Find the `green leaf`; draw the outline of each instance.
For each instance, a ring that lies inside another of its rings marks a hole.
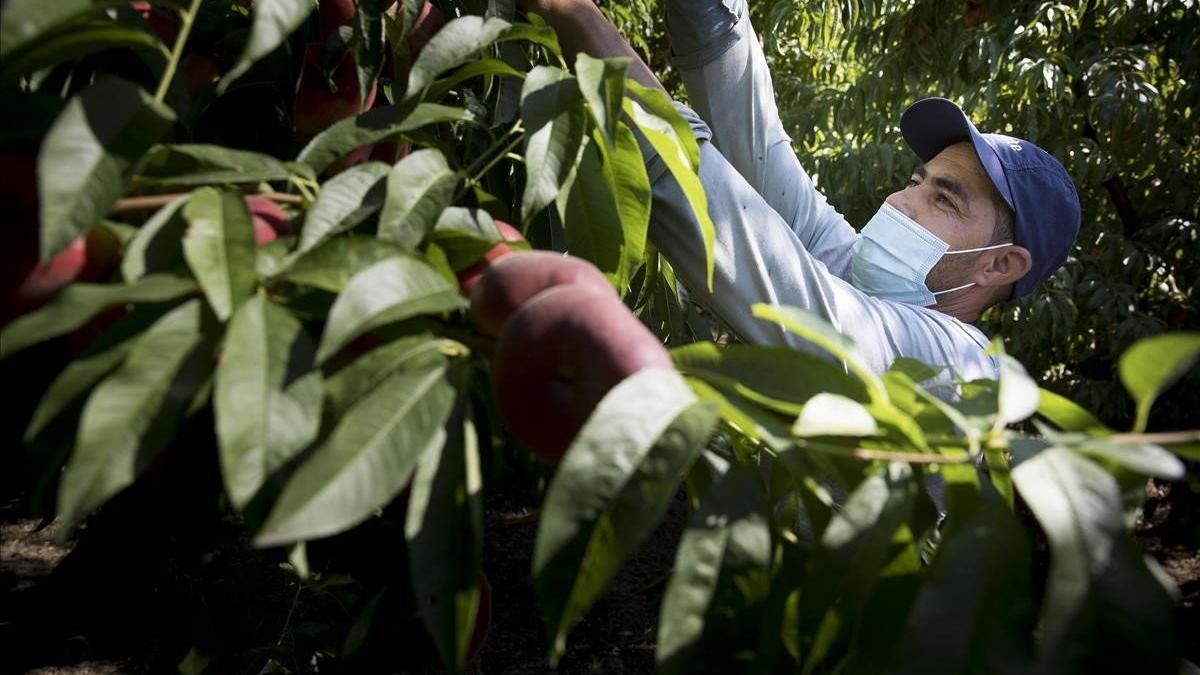
[[[778,306],[759,303],[752,307],[753,315],[757,318],[775,322],[846,364],[847,368],[866,385],[873,401],[884,402],[888,400],[886,389],[878,376],[870,370],[852,339],[839,332],[831,325],[814,315],[796,307]]]
[[[291,282],[335,293],[343,291],[351,278],[368,267],[389,258],[408,255],[403,249],[396,245],[373,237],[358,235],[348,235],[331,238],[300,255],[279,272],[278,278]]]
[[[350,230],[368,218],[382,207],[385,194],[385,178],[391,169],[382,162],[367,162],[347,169],[329,180],[322,186],[320,194],[307,213],[301,233],[298,252],[308,251],[335,234]]]
[[[1039,401],[1039,387],[1027,373],[1023,365],[1007,354],[1000,354],[1000,363],[997,425],[1015,424],[1028,418],[1037,412]]]
[[[54,34],[29,46],[11,59],[6,59],[0,71],[0,81],[6,81],[22,76],[30,76],[42,69],[69,62],[110,49],[125,49],[152,53],[162,57],[161,64],[169,56],[169,52],[162,42],[151,33],[106,18],[88,22]]]
[[[447,122],[475,122],[475,116],[465,109],[430,103],[422,103],[414,107],[410,105],[400,105],[375,108],[356,117],[339,121],[311,140],[296,160],[311,167],[318,173],[325,171],[329,166],[348,153],[362,146],[383,141],[431,124]]]
[[[383,205],[379,225],[379,238],[400,244],[407,249],[415,249],[435,224],[442,211],[450,204],[459,178],[458,173],[451,168],[440,151],[431,149],[423,149],[410,154],[395,165],[388,176],[386,198]]]
[[[50,129],[40,149],[37,163],[41,222],[41,260],[45,262],[99,222],[125,192],[135,165],[152,145],[168,134],[175,119],[174,113],[135,85],[113,77],[102,77],[69,102]]]
[[[440,359],[400,370],[363,397],[344,414],[328,436],[291,477],[255,540],[258,546],[268,546],[332,535],[356,525],[393,499],[405,485],[418,461],[426,452],[442,446],[445,440],[444,424],[454,402],[454,392],[445,379],[445,361]]]
[[[398,370],[415,368],[424,364],[441,362],[444,342],[426,333],[396,339],[371,349],[325,379],[324,385],[326,400],[325,411],[330,419],[338,420],[362,398],[373,391]]]
[[[189,195],[182,195],[161,208],[145,222],[127,244],[121,264],[122,276],[127,283],[131,283],[151,273],[168,271],[184,264],[182,241],[187,229],[187,221],[182,217],[181,210],[189,199]]]
[[[605,59],[596,59],[580,51],[576,58],[575,69],[579,87],[591,115],[598,129],[602,131],[605,140],[611,147],[616,145],[618,126],[621,122],[622,109],[625,92],[626,74],[632,59],[628,57],[620,57]]]
[[[556,200],[560,216],[566,231],[568,252],[594,262],[618,289],[627,289],[632,271],[644,259],[646,237],[650,214],[650,187],[636,139],[628,128],[620,125],[613,152],[604,151],[598,142],[586,140],[578,165]]]
[[[1128,443],[1108,442],[1102,439],[1093,439],[1074,447],[1080,452],[1109,465],[1118,466],[1146,477],[1152,477],[1170,481],[1178,481],[1184,479],[1186,472],[1186,467],[1175,455],[1160,446],[1147,443]]]
[[[535,589],[552,643],[552,659],[563,652],[567,631],[597,599],[626,558],[653,532],[688,469],[700,453],[716,421],[715,407],[699,401],[674,370],[647,368],[614,387],[597,406],[566,453],[546,494],[536,540],[533,565]]]
[[[1144,431],[1148,422],[1150,410],[1157,397],[1188,372],[1200,357],[1200,333],[1175,332],[1154,336],[1137,342],[1122,355],[1119,361],[1119,374],[1122,382],[1137,405],[1137,415],[1134,430],[1138,432]]]
[[[245,302],[232,316],[226,333],[220,366],[215,379],[214,402],[221,468],[227,494],[236,510],[244,508],[269,478],[314,440],[318,432],[322,400],[321,375],[313,367],[314,344],[299,322],[286,311],[257,294]]]
[[[138,168],[134,181],[139,185],[157,187],[188,187],[215,184],[238,184],[288,180],[294,173],[287,165],[268,155],[214,145],[192,144],[173,144],[159,146],[153,149]]]
[[[184,256],[219,319],[225,322],[253,291],[257,281],[255,262],[255,237],[251,216],[242,193],[203,188],[193,193],[182,212],[189,225],[183,241]]]
[[[26,442],[32,441],[59,415],[83,394],[91,390],[94,385],[120,365],[130,350],[132,344],[131,340],[118,344],[104,351],[72,361],[56,378],[42,397],[31,419],[24,436]]]
[[[354,276],[339,295],[329,313],[329,317],[318,351],[318,361],[324,361],[356,337],[374,328],[422,314],[446,312],[461,308],[465,304],[456,286],[447,280],[433,268],[419,260],[402,257],[395,257],[372,265]]]
[[[219,84],[218,89],[219,93],[224,93],[231,83],[246,73],[255,62],[267,55],[283,44],[289,35],[303,24],[315,5],[311,0],[256,0],[253,6],[253,21],[248,41],[243,50],[236,64],[224,77]]]
[[[821,436],[876,436],[880,430],[869,410],[860,403],[852,399],[832,393],[819,393],[805,403],[792,428],[793,434],[800,437]]]
[[[114,306],[132,303],[153,303],[174,300],[196,290],[195,281],[167,275],[149,275],[131,284],[96,284],[74,283],[62,290],[50,304],[36,311],[18,318],[0,330],[0,358],[4,358],[40,342],[63,335],[81,327],[102,312]]]
[[[472,15],[466,15],[450,21],[433,36],[421,51],[410,71],[407,88],[404,98],[411,98],[421,93],[441,74],[466,62],[475,54],[496,41],[512,26],[509,22],[496,18],[488,18]]]
[[[886,467],[865,479],[850,496],[841,510],[836,512],[823,533],[806,575],[796,610],[796,635],[803,655],[812,648],[816,657],[816,645],[822,638],[817,629],[839,615],[845,624],[856,610],[858,603],[865,599],[890,558],[889,549],[896,532],[910,519],[916,496],[917,484],[908,465],[890,462]]]
[[[525,77],[525,73],[515,68],[504,61],[487,57],[482,57],[477,60],[468,63],[457,70],[449,77],[437,81],[429,90],[427,97],[431,100],[439,100],[464,81],[487,75],[497,75],[511,77],[522,81]]]
[[[723,390],[731,391],[779,412],[793,416],[798,415],[806,401],[822,392],[837,394],[864,403],[870,400],[863,382],[847,375],[842,367],[828,360],[795,349],[734,345],[720,347],[710,342],[699,342],[673,349],[671,355],[680,371],[699,378]]]
[[[452,268],[457,270],[476,262],[502,239],[494,219],[488,212],[478,208],[448,207],[442,212],[428,238],[429,242],[436,245],[444,251]]]
[[[1036,616],[1032,593],[1030,547],[1025,532],[1004,500],[993,490],[985,488],[977,504],[952,507],[936,556],[915,602],[898,645],[896,665],[889,673],[969,672],[976,668],[982,672],[1013,673],[1033,671],[1031,633]]]
[[[469,415],[467,398],[461,397],[450,419],[445,445],[432,449],[423,456],[417,467],[408,504],[405,527],[413,589],[419,613],[437,648],[442,660],[452,672],[462,672],[475,625],[479,599],[478,581],[482,555],[483,518],[482,513],[482,483],[475,426]]]
[[[1178,658],[1172,646],[1172,600],[1162,581],[1148,570],[1140,552],[1127,535],[1120,487],[1113,477],[1091,461],[1063,447],[1050,447],[1025,459],[1012,472],[1014,483],[1047,537],[1052,555],[1041,616],[1039,656],[1043,672],[1094,672],[1112,667],[1114,672],[1172,672]]]
[[[1120,491],[1115,479],[1093,463],[1064,448],[1052,446],[1021,462],[1012,473],[1016,487],[1038,520],[1049,541],[1052,553],[1051,566],[1042,617],[1043,642],[1053,646],[1067,633],[1069,624],[1085,601],[1091,577],[1105,565],[1114,540],[1124,533]]]
[[[681,539],[670,578],[663,599],[659,618],[656,654],[657,672],[667,674],[703,671],[701,642],[717,608],[713,606],[721,577],[732,572],[767,571],[771,561],[771,536],[760,489],[753,476],[736,462],[719,476],[692,517]],[[716,642],[716,636],[710,633],[709,638]]]
[[[1064,431],[1090,431],[1095,432],[1106,431],[1107,427],[1088,411],[1072,401],[1060,395],[1045,389],[1040,389],[1038,393],[1038,408],[1037,413]]]
[[[555,200],[571,176],[578,161],[585,136],[586,120],[577,82],[566,73],[556,68],[538,66],[529,72],[523,86],[521,96],[521,112],[526,131],[525,145],[526,181],[521,204],[522,222],[528,222],[540,211]]]
[[[130,484],[143,473],[173,434],[181,413],[211,371],[214,336],[200,299],[193,299],[166,314],[136,340],[123,364],[94,390],[83,410],[76,446],[65,469],[59,491],[58,512],[68,528]]]
[[[21,48],[36,43],[52,31],[99,8],[92,0],[58,0],[54,2],[46,2],[42,0],[8,0],[0,9],[0,56],[6,60]]]

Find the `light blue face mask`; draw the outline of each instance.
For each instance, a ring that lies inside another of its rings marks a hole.
[[[855,287],[875,297],[924,307],[935,304],[938,295],[964,289],[976,284],[970,283],[934,292],[925,285],[925,278],[943,255],[962,254],[984,251],[1012,245],[1008,243],[969,249],[949,251],[949,245],[890,204],[884,203],[863,229],[854,250],[851,267],[851,281]]]

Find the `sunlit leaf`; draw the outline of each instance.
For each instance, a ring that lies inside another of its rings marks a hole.
[[[526,131],[525,155],[526,171],[526,182],[521,201],[522,221],[527,222],[547,205],[553,202],[569,179],[578,160],[584,139],[586,120],[584,115],[582,101],[576,81],[559,69],[539,66],[530,71],[524,83],[521,96],[521,112]]]
[[[125,192],[135,165],[152,145],[166,136],[175,120],[175,113],[132,83],[111,77],[102,77],[69,101],[50,129],[39,151],[37,164],[41,230],[40,251],[42,261],[46,261],[97,224]]]
[[[215,338],[201,301],[194,298],[165,315],[136,340],[122,365],[93,390],[83,411],[75,449],[65,469],[59,491],[58,512],[68,526],[75,523],[136,480],[147,468],[173,434],[180,414],[213,367],[212,347]]]
[[[255,540],[257,545],[268,546],[332,535],[356,525],[393,499],[403,488],[423,453],[442,446],[446,438],[443,426],[453,404],[453,391],[445,379],[445,360],[424,362],[398,371],[356,402],[343,416],[325,439],[292,475]]]
[[[410,249],[415,248],[433,227],[442,211],[450,204],[459,178],[457,172],[450,167],[441,152],[430,148],[411,153],[392,168],[387,180],[387,188],[379,223],[379,237]]]
[[[301,232],[298,252],[308,251],[335,234],[350,230],[365,220],[382,207],[385,194],[385,178],[391,169],[381,162],[367,162],[347,169],[324,183],[317,199],[307,212]]]
[[[320,373],[313,371],[314,344],[297,319],[259,294],[247,300],[230,320],[215,381],[214,402],[221,468],[227,494],[235,508],[243,508],[270,477],[315,439],[319,427],[322,396]]]
[[[1150,410],[1157,397],[1190,370],[1200,356],[1200,333],[1167,333],[1139,341],[1122,355],[1119,362],[1119,373],[1122,382],[1137,404],[1137,418],[1134,427],[1136,431],[1144,430],[1149,419]]]
[[[250,213],[242,193],[204,188],[194,192],[182,212],[189,225],[183,241],[184,256],[219,319],[226,320],[251,293],[256,285],[255,250],[255,235]]]
[[[236,64],[223,78],[219,84],[219,91],[224,91],[232,83],[248,71],[255,62],[272,52],[284,42],[290,34],[302,25],[315,6],[310,0],[256,0],[253,6],[253,23],[248,40]]]
[[[615,386],[597,406],[567,452],[552,481],[543,506],[534,553],[534,585],[551,640],[553,656],[563,653],[567,632],[601,594],[619,567],[655,528],[689,467],[699,454],[717,419],[714,407],[699,401],[675,371],[663,369],[646,369]]]

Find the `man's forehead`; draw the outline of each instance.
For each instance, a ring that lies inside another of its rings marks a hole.
[[[959,184],[969,192],[990,195],[994,189],[970,142],[960,142],[947,147],[927,162],[919,166],[915,171],[932,178],[952,181]]]

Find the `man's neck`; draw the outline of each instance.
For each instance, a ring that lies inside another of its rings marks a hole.
[[[946,294],[938,299],[931,309],[944,313],[965,323],[974,323],[979,319],[986,304],[986,297],[987,289],[977,286]]]

